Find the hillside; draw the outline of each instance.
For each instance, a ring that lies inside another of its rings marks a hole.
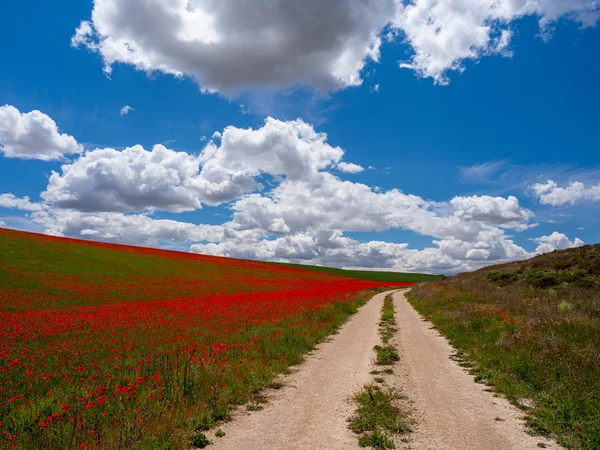
[[[304,354],[333,332],[380,288],[403,284],[364,280],[255,262],[59,238],[0,229],[0,419],[0,449],[59,449],[85,448],[186,449],[205,441],[202,432],[227,419],[231,406],[257,400],[258,393],[288,367],[301,361]]]
[[[531,260],[484,268],[475,272],[462,274],[438,282],[419,285],[408,295],[413,306],[449,338],[465,360],[472,363],[478,380],[484,381],[506,395],[529,414],[528,423],[536,433],[554,435],[566,448],[600,449],[600,244],[539,255]]]

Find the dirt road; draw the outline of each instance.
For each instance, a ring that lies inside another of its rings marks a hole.
[[[411,307],[404,297],[405,292],[399,292],[394,295],[397,322],[399,331],[393,341],[400,350],[401,360],[397,367],[394,381],[413,402],[417,424],[415,431],[410,437],[411,441],[407,448],[422,450],[523,450],[540,448],[537,443],[542,443],[553,450],[561,448],[554,442],[527,434],[521,418],[523,413],[503,398],[497,397],[487,391],[485,385],[475,383],[472,375],[451,359],[453,349],[446,339],[442,336]]]
[[[271,391],[269,403],[264,410],[248,413],[242,409],[233,417],[233,421],[221,427],[226,437],[216,438],[212,433],[209,437],[215,444],[210,449],[237,450],[277,450],[281,449],[316,450],[346,450],[359,449],[355,435],[348,430],[346,421],[355,409],[348,398],[370,380],[370,366],[374,356],[373,347],[379,343],[378,323],[385,294],[379,294],[362,307],[331,339],[323,343],[297,368],[297,372],[281,379],[286,387],[278,391]]]
[[[378,294],[367,304],[333,336],[312,352],[293,374],[282,378],[285,387],[278,391],[270,390],[268,395],[269,402],[262,411],[250,412],[241,407],[233,416],[233,421],[222,426],[226,437],[218,438],[209,433],[214,450],[359,450],[357,437],[347,429],[347,418],[351,416],[356,406],[348,399],[365,384],[373,381],[373,376],[369,375],[374,357],[373,347],[379,343],[378,324],[385,294]],[[400,291],[394,294],[397,322],[399,331],[392,341],[400,350],[401,360],[394,366],[394,374],[386,377],[386,382],[400,389],[411,401],[416,423],[414,432],[408,435],[409,443],[397,441],[397,448],[420,450],[522,450],[541,448],[540,443],[551,449],[561,449],[555,442],[538,437],[529,436],[520,417],[524,414],[504,399],[489,392],[451,358],[453,350],[446,339],[438,334],[406,301],[404,292]]]

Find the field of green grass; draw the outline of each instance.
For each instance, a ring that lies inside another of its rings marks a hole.
[[[389,282],[420,282],[433,281],[443,279],[443,276],[437,275],[413,273],[390,272],[380,271],[372,271],[350,270],[327,267],[297,264],[277,263],[275,264],[294,268],[319,272],[359,279],[374,281]]]
[[[600,449],[600,244],[541,255],[530,260],[482,269],[476,272],[463,274],[437,282],[418,285],[407,295],[411,304],[449,338],[466,363],[470,362],[477,381],[484,382],[505,395],[528,415],[527,421],[533,432],[556,437],[559,443],[570,449]]]

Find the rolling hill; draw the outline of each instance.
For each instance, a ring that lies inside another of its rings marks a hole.
[[[381,288],[412,284],[352,278],[258,262],[60,238],[0,229],[0,406],[1,448],[50,449],[93,448],[184,449],[204,440],[202,432],[227,418],[230,407],[254,399],[259,391],[331,333]]]

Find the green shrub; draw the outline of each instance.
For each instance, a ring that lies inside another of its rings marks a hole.
[[[192,436],[191,440],[191,444],[196,448],[204,448],[213,443],[207,438],[205,434],[201,433],[196,433]]]
[[[528,274],[527,278],[527,282],[531,285],[538,288],[550,288],[555,286],[559,284],[559,276],[556,274],[543,271],[536,271]]]
[[[565,313],[571,311],[573,308],[573,304],[566,301],[562,301],[558,306],[558,310],[563,313]]]
[[[506,286],[515,282],[519,280],[519,275],[515,272],[502,272],[504,273],[496,272],[490,272],[487,277],[488,280],[496,283],[501,286]]]

